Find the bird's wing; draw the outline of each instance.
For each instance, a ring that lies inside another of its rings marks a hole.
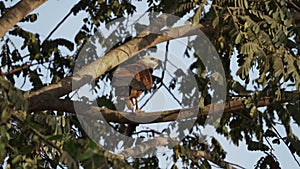
[[[134,63],[134,64],[125,65],[125,66],[117,68],[113,75],[114,76],[113,78],[112,85],[115,87],[126,87],[130,86],[138,90],[146,90],[151,88],[152,84],[152,73],[146,65],[138,63]]]
[[[145,69],[145,70],[138,72],[133,79],[130,84],[131,87],[137,90],[147,90],[151,89],[153,81],[152,80],[152,69]]]

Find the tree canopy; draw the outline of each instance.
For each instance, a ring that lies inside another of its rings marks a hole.
[[[262,152],[262,156],[252,167],[257,168],[281,168],[281,159],[277,157],[273,147],[280,145],[286,146],[296,165],[300,166],[300,142],[296,130],[300,124],[300,24],[300,0],[214,0],[156,1],[150,0],[146,2],[119,0],[78,0],[58,24],[48,30],[50,35],[44,37],[32,30],[24,29],[23,25],[33,24],[40,19],[35,10],[41,5],[47,6],[47,0],[29,0],[15,1],[0,1],[1,16],[0,21],[1,50],[0,89],[0,166],[10,168],[157,168],[167,161],[171,161],[169,168],[211,168],[215,165],[222,168],[243,168],[233,161],[226,161],[227,154],[217,137],[203,135],[202,131],[208,125],[212,125],[215,132],[237,146],[245,143],[248,151]],[[144,101],[142,107],[152,105],[146,112],[136,113],[126,111],[124,103],[116,97],[114,88],[111,84],[116,67],[133,62],[142,56],[160,53],[162,64],[153,72],[154,86],[141,97]],[[59,28],[72,25],[63,24],[72,16],[77,16],[81,13],[85,13],[81,27],[71,39],[63,36],[54,39],[53,35]],[[139,125],[131,137],[124,137],[124,132],[129,125]],[[160,90],[166,94],[168,98],[152,99]],[[138,16],[130,27],[128,23],[131,16]],[[173,44],[180,38],[182,42],[179,47]],[[119,153],[109,151],[107,147],[117,150],[122,149]],[[140,21],[142,17],[146,17],[150,23]],[[137,15],[139,8],[144,10],[142,14]],[[90,98],[85,93],[92,94],[96,98]],[[284,127],[284,133],[277,130]],[[169,105],[166,110],[162,104]],[[155,124],[160,127],[150,127]],[[139,3],[147,4],[142,7]],[[154,111],[155,107],[161,108]]]

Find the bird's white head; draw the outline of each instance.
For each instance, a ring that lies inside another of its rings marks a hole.
[[[160,60],[152,56],[147,55],[141,58],[143,59],[139,60],[148,67],[154,69],[159,65],[160,61]]]

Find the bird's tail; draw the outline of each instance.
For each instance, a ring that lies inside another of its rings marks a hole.
[[[128,124],[128,126],[125,132],[125,135],[131,137],[129,136],[133,136],[132,135],[136,130],[136,126],[137,128],[138,124]],[[133,113],[134,111],[134,107],[133,100],[129,98],[130,99],[125,99],[125,102],[128,108],[128,109],[132,110]],[[137,109],[135,110],[138,111],[138,107],[136,106]],[[137,105],[137,102],[136,103]]]
[[[134,107],[133,103],[131,99],[125,99],[125,103],[128,109],[133,110],[134,108]]]

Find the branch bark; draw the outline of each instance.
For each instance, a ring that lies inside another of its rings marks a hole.
[[[195,117],[195,112],[200,111],[195,108],[169,110],[154,112],[141,113],[121,112],[116,110],[112,110],[104,108],[93,106],[78,102],[74,102],[70,100],[64,99],[57,99],[53,96],[50,100],[51,104],[49,104],[49,96],[44,96],[45,98],[42,97],[39,103],[28,108],[30,112],[46,110],[54,110],[68,112],[72,114],[87,116],[95,119],[99,118],[100,113],[107,122],[113,122],[125,124],[144,124],[164,122],[168,122],[178,120],[191,118]],[[233,100],[225,104],[226,105],[221,104],[207,105],[202,111],[202,112],[197,114],[197,117],[201,117],[218,113],[226,113],[239,112],[246,109],[243,101]],[[269,97],[265,97],[258,101],[255,105],[256,107],[260,107],[269,106],[276,103],[284,103],[290,101],[285,99],[278,100],[274,100]],[[134,122],[125,117],[129,116],[134,117],[138,122]],[[296,90],[295,94],[300,98],[300,92]],[[150,122],[146,119],[156,119]],[[74,104],[77,104],[76,109],[74,108]],[[224,106],[224,111],[222,108]]]
[[[7,31],[13,27],[17,23],[28,14],[34,10],[47,1],[48,0],[22,0],[15,5],[9,10],[1,16],[0,21],[0,37],[3,37]]]
[[[204,151],[199,151],[201,150],[193,152],[193,157],[191,158],[195,158],[195,157],[199,158],[203,158],[214,163],[223,168],[230,169],[237,169],[237,168],[231,165],[227,162],[223,160],[218,160],[214,158],[212,154]]]
[[[119,155],[118,153],[119,158],[124,159],[131,157],[134,157],[141,156],[145,155],[145,152],[150,153],[151,153],[152,150],[158,148],[156,147],[172,145],[175,143],[177,143],[176,139],[167,138],[163,137],[156,137],[152,139],[144,142],[135,147],[124,149]],[[215,158],[214,157],[211,153],[203,151],[197,150],[199,151],[194,151],[187,148],[187,152],[190,152],[186,155],[189,155],[191,159],[197,159],[202,158],[212,162],[216,164],[221,167],[229,169],[238,169],[227,162],[223,160],[219,160]]]
[[[175,139],[173,140],[170,138],[160,137],[156,137],[152,139],[144,142],[134,147],[125,149],[119,154],[123,159],[125,158],[141,156],[141,158],[144,154],[145,156],[145,152],[148,152],[148,154],[150,150],[155,149],[160,146],[167,146],[171,144],[173,145],[173,144],[177,142]]]
[[[72,76],[63,79],[59,82],[45,87],[37,91],[30,93],[28,97],[30,106],[35,106],[41,99],[39,98],[50,96],[56,97],[60,97],[65,95],[87,83],[99,77],[108,71],[132,57],[142,51],[163,42],[182,37],[194,35],[198,31],[198,28],[204,28],[204,26],[200,24],[198,27],[193,27],[188,25],[172,28],[166,30],[161,32],[161,34],[157,34],[149,32],[144,32],[140,35],[124,44],[114,49],[109,52],[104,56],[96,60],[82,69],[77,72]]]

